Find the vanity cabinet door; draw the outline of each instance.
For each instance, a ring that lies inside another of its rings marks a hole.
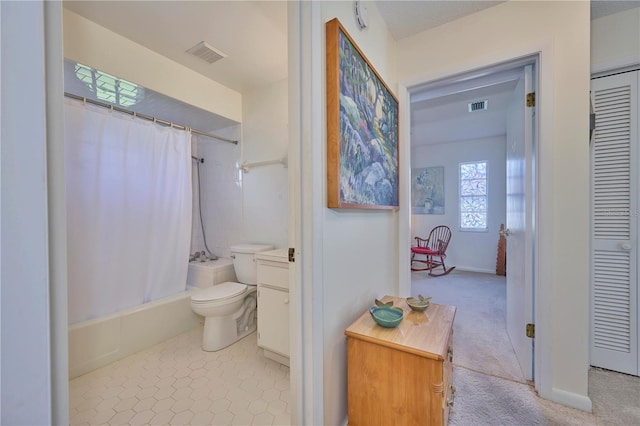
[[[289,358],[289,293],[290,292],[261,286],[258,290],[258,345],[266,349]]]

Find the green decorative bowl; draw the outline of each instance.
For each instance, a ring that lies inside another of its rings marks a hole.
[[[404,311],[400,308],[389,307],[385,306],[381,307],[374,306],[369,309],[369,311],[375,322],[379,325],[386,328],[392,328],[397,326],[402,320],[404,316]]]
[[[426,310],[430,304],[431,297],[425,298],[421,295],[420,294],[418,298],[410,297],[406,298],[406,301],[410,308],[415,311],[419,311],[421,312]]]

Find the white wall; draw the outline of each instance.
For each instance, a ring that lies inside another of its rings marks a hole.
[[[640,6],[632,9],[596,19],[591,22],[591,71],[594,73],[635,64],[640,64]]]
[[[66,185],[64,163],[65,154],[64,145],[64,114],[62,4],[58,2],[45,2],[45,42],[47,101],[47,155],[48,211],[50,312],[52,384],[52,403],[53,407],[52,424],[69,424],[68,335],[67,243]]]
[[[64,34],[64,57],[85,64],[184,102],[238,122],[242,120],[242,99],[239,93],[148,49],[86,19],[64,8],[63,12]]]
[[[505,223],[506,201],[506,138],[502,136],[474,140],[418,146],[411,150],[411,168],[418,168],[444,166],[445,180],[445,215],[412,215],[412,242],[415,235],[425,239],[433,227],[440,225],[449,226],[452,232],[452,239],[447,250],[446,267],[456,266],[460,270],[495,273],[499,224]],[[488,232],[468,232],[460,231],[458,210],[459,206],[458,199],[459,189],[458,168],[460,162],[488,161]]]
[[[540,75],[538,99],[539,150],[538,217],[536,312],[536,386],[542,397],[586,410],[591,410],[591,403],[587,395],[589,358],[588,351],[589,275],[588,260],[589,233],[588,206],[589,159],[586,118],[589,112],[590,15],[589,2],[528,2],[510,1],[398,42],[398,80],[402,91],[406,87],[535,53],[540,52]],[[523,22],[536,22],[540,25],[523,25]],[[401,143],[409,137],[405,134]]]
[[[202,205],[202,212],[208,250],[217,255],[226,257],[230,256],[230,246],[238,243],[243,242],[243,219],[242,180],[237,166],[241,161],[241,149],[239,145],[202,136],[195,135],[192,140],[192,155],[204,158],[205,162],[200,164],[200,186]],[[198,192],[197,165],[194,161],[192,170],[193,182],[192,242],[191,247],[191,253],[205,250],[200,223]],[[217,130],[216,135],[236,140],[240,139],[240,124],[229,128]]]
[[[243,94],[243,124],[226,129],[216,130],[217,135],[240,140],[240,145],[235,145],[204,137],[196,137],[192,146],[193,154],[205,159],[201,167],[203,214],[209,249],[218,255],[229,256],[231,245],[244,242],[271,244],[280,248],[288,245],[288,170],[281,164],[252,167],[248,173],[239,171],[238,165],[246,162],[251,163],[286,158],[288,142],[288,81],[284,80]],[[204,250],[199,218],[196,167],[195,162],[193,166],[194,185],[193,190],[194,204],[191,252]]]
[[[272,244],[279,248],[287,247],[288,241],[288,170],[281,163],[251,168],[249,172],[243,174],[243,185],[244,215],[243,234],[246,241]],[[286,157],[288,146],[288,80],[286,79],[275,83],[243,94],[242,157],[243,162],[249,163],[276,160]]]
[[[321,214],[322,228],[322,281],[312,283],[323,287],[324,313],[324,424],[331,425],[344,424],[347,412],[346,360],[347,361],[345,330],[354,320],[369,308],[376,297],[396,294],[398,269],[397,248],[397,213],[390,211],[337,210],[326,208],[326,101],[323,95],[322,99],[314,99],[313,104],[321,105],[322,117],[314,117],[324,145],[321,158],[315,158],[323,167],[316,169],[318,181],[323,184],[313,188],[321,198],[324,208]],[[324,41],[324,23],[337,16],[362,51],[394,92],[396,88],[394,53],[395,44],[373,2],[367,2],[370,26],[363,31],[358,30],[354,19],[352,2],[322,2],[322,37]],[[317,61],[313,76],[315,82],[322,87],[321,92],[325,94],[325,54],[324,47],[313,54]]]
[[[0,2],[2,53],[0,73],[1,79],[0,91],[2,108],[0,158],[1,182],[0,197],[1,232],[0,341],[0,423],[10,425],[40,425],[53,423],[51,346],[50,335],[50,307],[47,196],[47,144],[46,121],[45,49],[44,4],[39,2]]]

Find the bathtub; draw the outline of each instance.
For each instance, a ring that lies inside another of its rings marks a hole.
[[[101,317],[77,323],[69,326],[69,378],[71,379],[145,349],[184,332],[189,331],[203,322],[203,318],[192,312],[190,304],[190,296],[192,289],[198,285],[212,285],[227,281],[235,281],[236,277],[231,259],[221,258],[215,261],[189,263],[186,290],[171,296]]]

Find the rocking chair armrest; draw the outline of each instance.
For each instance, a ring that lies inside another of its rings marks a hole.
[[[428,246],[429,239],[424,239],[419,237],[415,237],[416,242],[418,247],[424,247]]]

